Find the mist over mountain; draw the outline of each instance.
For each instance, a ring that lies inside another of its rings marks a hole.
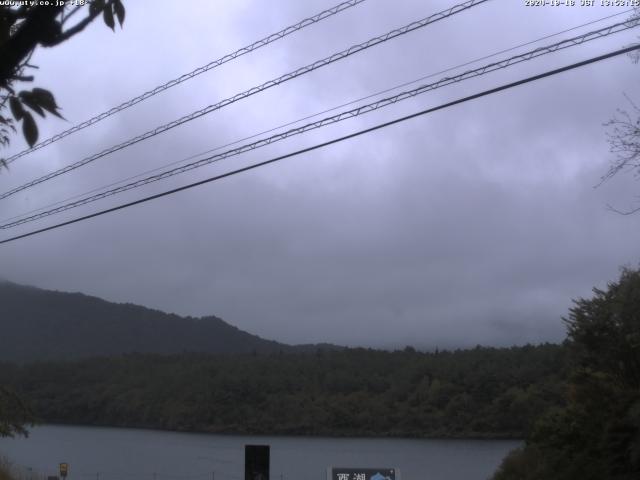
[[[117,355],[134,352],[167,354],[186,352],[197,352],[221,354],[291,352],[315,349],[314,345],[292,346],[261,338],[239,329],[214,316],[198,318],[178,316],[132,304],[118,304],[82,294],[52,291],[0,281],[0,360],[21,362]]]

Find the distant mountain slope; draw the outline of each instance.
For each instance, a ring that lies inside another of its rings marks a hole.
[[[130,304],[118,304],[78,293],[66,293],[39,289],[0,281],[0,361],[24,361],[79,358],[93,356],[117,355],[131,352],[164,354],[186,352],[229,353],[262,353],[308,349],[312,346],[295,347],[264,339],[241,330],[214,316],[200,318],[184,317]]]

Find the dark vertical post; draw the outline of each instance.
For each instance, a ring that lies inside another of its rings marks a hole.
[[[269,480],[270,464],[270,445],[245,445],[245,480]]]

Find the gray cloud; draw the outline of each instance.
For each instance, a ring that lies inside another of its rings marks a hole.
[[[559,341],[565,335],[560,321],[573,299],[615,278],[620,265],[638,263],[638,217],[621,217],[605,210],[607,202],[625,206],[638,192],[638,183],[624,176],[594,190],[610,159],[602,125],[625,101],[621,93],[638,94],[637,66],[622,57],[592,67],[469,103],[247,174],[0,248],[1,274],[12,280],[60,290],[73,290],[190,315],[215,314],[240,327],[263,336],[289,342],[329,342],[378,346],[416,345],[424,347]],[[509,46],[612,13],[610,8],[533,11],[513,2],[493,2],[481,7],[215,113],[17,197],[0,206],[3,217],[131,175],[332,106]],[[172,1],[153,11],[131,3],[124,31],[115,34],[98,24],[72,44],[38,54],[40,84],[52,87],[73,123],[327,6],[324,2],[281,2],[196,3],[189,11]],[[206,75],[20,161],[0,180],[1,186],[14,185],[347,46],[445,7],[447,3],[371,1],[323,24]],[[273,146],[122,197],[130,199],[291,150],[476,91],[619,47],[636,38],[630,33],[435,92],[402,105]],[[57,132],[63,124],[53,121],[43,124],[43,136]],[[95,205],[61,219],[99,208]]]

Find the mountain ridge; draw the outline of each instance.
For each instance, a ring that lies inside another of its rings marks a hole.
[[[24,362],[48,360],[62,360],[133,353],[148,353],[171,354],[187,352],[223,354],[274,353],[291,353],[314,350],[318,348],[341,348],[328,344],[295,346],[263,338],[240,329],[213,315],[201,317],[182,316],[130,303],[115,303],[79,292],[64,292],[23,285],[4,280],[0,285],[0,361]]]

